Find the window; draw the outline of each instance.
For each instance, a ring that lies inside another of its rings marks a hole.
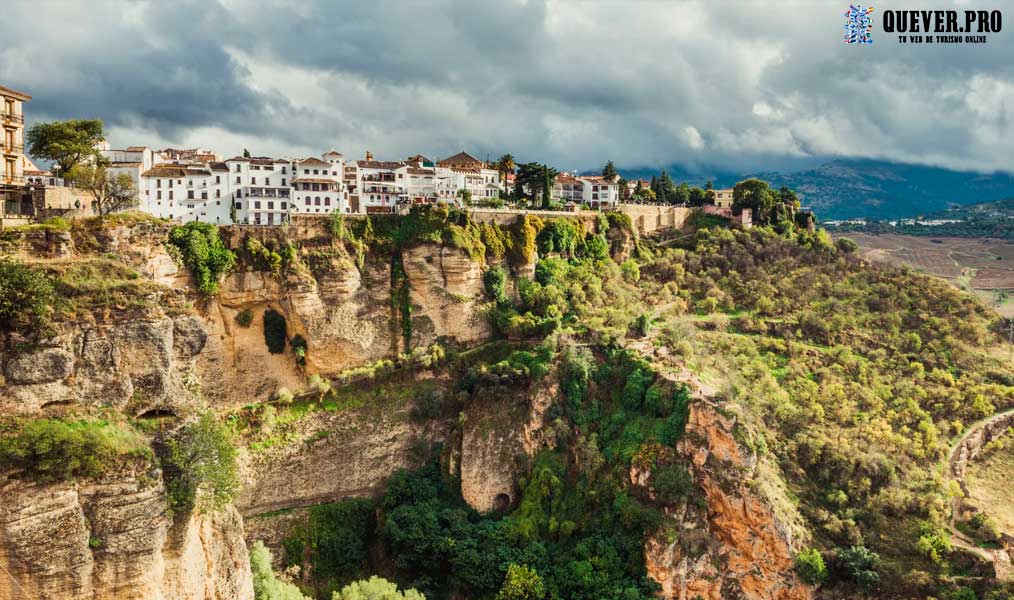
[[[172,200],[173,198],[173,192],[171,189],[169,192],[169,200]]]
[[[234,205],[236,209],[242,209],[242,203],[240,202],[235,202]]]
[[[281,202],[281,208],[284,212],[285,209],[286,211],[288,207],[286,202]]]
[[[186,193],[188,194],[187,197],[189,199],[194,199],[194,191],[192,190],[190,190]]]
[[[215,196],[216,198],[220,198],[221,196],[221,190],[217,189],[215,191]]]
[[[283,177],[281,184],[284,188],[287,184],[285,177],[284,179]]]
[[[274,202],[272,201],[268,201],[267,203],[267,207],[269,210],[273,210],[274,208]]]
[[[191,204],[187,204],[187,208],[189,209],[193,209],[194,208],[194,204],[190,203]]]
[[[201,199],[206,200],[208,199],[208,194],[206,191],[202,191],[201,195]]]
[[[269,178],[265,178],[264,184],[265,186],[269,186],[271,185],[270,180]]]
[[[156,186],[157,188],[161,188],[161,179],[156,179]]]
[[[219,175],[216,175],[216,179],[215,182],[216,184],[220,184],[221,183],[221,179]]]
[[[286,174],[286,168],[284,165],[281,169],[281,173],[284,174]]]
[[[306,206],[310,206],[311,204],[311,199],[308,195],[305,199],[305,204]]]
[[[321,199],[318,195],[318,197],[315,197],[314,203],[316,206],[320,206],[321,204]]]
[[[235,178],[235,182],[236,184],[240,184],[241,182],[241,178],[242,177],[238,176]]]
[[[330,206],[330,198],[326,197],[324,199],[324,206]]]
[[[162,199],[162,192],[163,191],[159,190],[157,192],[157,199],[160,200]]]
[[[235,172],[238,173],[241,171],[241,166],[240,164],[236,164],[235,167]]]
[[[256,209],[260,209],[261,207],[261,202],[259,201],[255,201],[254,204],[254,208]]]
[[[255,165],[251,165],[250,169],[253,170],[260,170],[260,167]]]
[[[313,172],[314,175],[319,174],[319,170],[318,169],[314,169]]]
[[[251,177],[251,185],[255,185],[257,184],[256,177]]]

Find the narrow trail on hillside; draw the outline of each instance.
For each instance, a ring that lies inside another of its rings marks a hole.
[[[1014,415],[1014,408],[1002,411],[975,423],[959,438],[955,441],[948,453],[946,469],[946,475],[947,479],[956,481],[962,489],[962,496],[951,500],[951,513],[948,526],[953,546],[970,552],[991,563],[995,560],[995,550],[982,548],[972,539],[956,528],[956,516],[958,505],[961,501],[968,497],[968,491],[963,479],[956,474],[956,465],[961,459],[961,452],[964,447],[964,442],[971,436],[979,432],[982,428]]]

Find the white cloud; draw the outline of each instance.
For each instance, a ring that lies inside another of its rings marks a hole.
[[[426,3],[375,0],[366,4],[304,0],[296,8],[269,0],[180,0],[168,4],[104,0],[75,4],[6,0],[0,32],[9,43],[0,50],[0,83],[35,95],[26,108],[30,120],[99,116],[107,121],[114,144],[198,145],[232,154],[247,147],[259,154],[316,153],[333,146],[353,157],[370,148],[378,156],[400,158],[416,152],[439,156],[466,149],[480,156],[508,151],[522,160],[546,160],[563,168],[596,169],[609,158],[622,166],[685,164],[737,169],[761,163],[772,169],[810,157],[873,157],[983,170],[1014,168],[1014,65],[1008,60],[1014,45],[1008,33],[993,34],[983,46],[903,46],[877,29],[873,47],[851,47],[840,41],[841,8],[807,0],[715,2],[707,0],[641,1],[510,1],[436,0]],[[984,0],[954,1],[972,8],[992,9]]]

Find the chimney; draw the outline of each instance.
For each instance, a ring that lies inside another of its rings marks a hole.
[[[365,154],[365,160],[367,161],[371,161],[373,160],[373,156],[371,152],[368,149]]]

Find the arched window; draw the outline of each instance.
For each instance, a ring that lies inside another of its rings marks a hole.
[[[308,206],[311,204],[311,199],[308,195],[305,199],[305,205]]]
[[[318,195],[318,197],[315,197],[314,202],[315,205],[318,206],[321,204],[321,199]]]

